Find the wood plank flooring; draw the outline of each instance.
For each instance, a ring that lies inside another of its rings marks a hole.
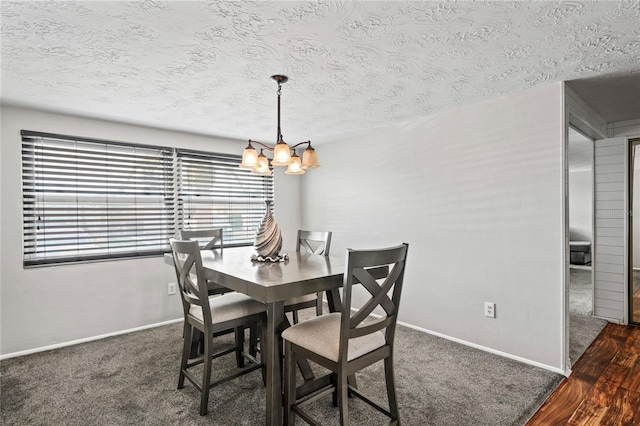
[[[589,426],[594,425],[640,425],[640,328],[609,323],[575,364],[572,369],[572,374],[562,382],[536,414],[527,422],[526,426],[555,425]]]

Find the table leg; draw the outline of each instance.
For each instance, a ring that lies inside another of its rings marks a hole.
[[[327,302],[330,312],[340,312],[341,308],[341,301],[340,294],[338,289],[332,289],[326,291]]]
[[[282,351],[282,342],[281,333],[284,327],[284,301],[268,303],[267,308],[266,353],[266,425],[282,425],[282,380],[281,373]]]

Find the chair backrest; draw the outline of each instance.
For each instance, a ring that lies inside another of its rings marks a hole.
[[[404,243],[398,246],[380,249],[368,250],[347,250],[346,270],[344,275],[342,316],[340,340],[340,356],[346,356],[348,346],[348,340],[376,332],[384,329],[387,344],[393,343],[398,311],[404,276],[408,248],[408,244]],[[351,312],[352,292],[354,284],[361,284],[368,292],[370,297],[355,313]],[[384,316],[362,323],[378,307],[382,308]],[[379,284],[376,278],[383,279],[383,283]],[[380,278],[382,271],[385,278]]]
[[[198,285],[198,283],[207,283],[203,273],[202,262],[198,241],[170,239],[174,266],[183,304],[185,319],[192,304],[194,304],[202,307],[203,315],[205,322],[211,323],[212,321],[209,306],[208,292],[206,284],[202,285]]]
[[[297,239],[296,252],[301,252],[302,248],[305,252],[327,256],[329,256],[330,247],[332,232],[305,231],[303,230],[298,230],[298,235]]]
[[[182,240],[197,240],[201,246],[201,250],[211,250],[215,248],[223,249],[223,228],[214,228],[212,229],[200,229],[196,230],[192,229],[184,229],[180,230],[180,236]]]

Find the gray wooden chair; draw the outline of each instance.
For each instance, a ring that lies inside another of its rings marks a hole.
[[[192,229],[180,229],[180,238],[183,240],[195,240],[199,242],[200,248],[202,250],[217,250],[215,249],[223,250],[224,246],[223,241],[223,228],[214,228],[212,229],[200,229],[196,230]],[[223,294],[227,292],[233,291],[216,283],[209,281],[207,286],[210,295],[217,294]]]
[[[223,238],[223,228],[209,228],[207,229],[180,229],[180,238],[183,240],[191,240],[198,241],[201,250],[222,251],[224,247]],[[191,353],[192,357],[204,351],[204,343],[203,336],[196,331],[193,339]],[[234,291],[209,280],[207,280],[207,287],[209,295],[218,295]],[[257,356],[254,350],[256,347],[257,331],[252,326],[250,336],[251,341],[250,344],[251,356]],[[236,339],[244,338],[244,329],[240,328],[218,333],[220,335],[236,332]],[[243,367],[244,363],[244,359],[238,350],[236,353],[236,360],[238,367]],[[192,280],[196,280],[195,276],[192,272]]]
[[[322,255],[329,256],[332,232],[322,232],[298,230],[297,239],[296,252],[303,252]],[[322,292],[315,294],[304,295],[285,301],[285,312],[291,312],[293,317],[293,324],[299,323],[298,310],[315,307],[317,316],[322,315],[323,308],[322,305]]]
[[[210,296],[207,291],[207,287],[197,284],[206,282],[203,270],[200,249],[197,241],[183,241],[171,239],[170,243],[172,250],[174,265],[182,300],[184,319],[184,340],[178,384],[178,389],[183,389],[185,377],[200,391],[200,414],[205,415],[208,410],[209,391],[213,387],[258,369],[262,369],[264,381],[264,364],[248,353],[244,351],[244,334],[236,333],[235,346],[213,353],[213,338],[221,333],[227,333],[231,330],[243,330],[259,323],[263,336],[266,322],[266,308],[264,304],[238,292]],[[211,379],[213,359],[238,351],[249,363],[235,372],[212,383]],[[204,334],[204,353],[202,357],[190,359],[192,335],[197,330]],[[201,381],[191,372],[190,368],[203,364]]]
[[[376,250],[348,250],[343,286],[344,299],[340,313],[333,313],[312,318],[286,329],[282,334],[285,344],[284,379],[285,425],[295,425],[295,414],[310,424],[318,424],[303,409],[304,405],[330,392],[334,392],[334,404],[339,407],[340,425],[348,425],[347,397],[353,395],[389,417],[391,425],[399,425],[400,421],[395,389],[393,366],[394,340],[398,311],[404,275],[408,246],[406,243],[399,246]],[[348,382],[348,377],[356,372],[383,359],[389,409],[367,397]],[[307,359],[330,370],[334,379],[331,384],[320,390],[315,395],[296,400],[296,360],[302,358]],[[355,313],[351,313],[353,284],[361,283],[371,296]],[[388,268],[386,277],[380,285],[372,275],[372,269]],[[368,316],[378,307],[385,313],[376,319]]]

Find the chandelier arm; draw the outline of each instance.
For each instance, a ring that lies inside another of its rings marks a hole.
[[[261,146],[265,149],[273,151],[274,149],[274,148],[267,145],[261,142],[253,140],[249,140],[250,143],[257,144]]]
[[[308,144],[308,146],[311,146],[311,141],[305,141],[301,142],[291,146],[291,147],[289,148],[294,149],[299,146],[304,144]]]

